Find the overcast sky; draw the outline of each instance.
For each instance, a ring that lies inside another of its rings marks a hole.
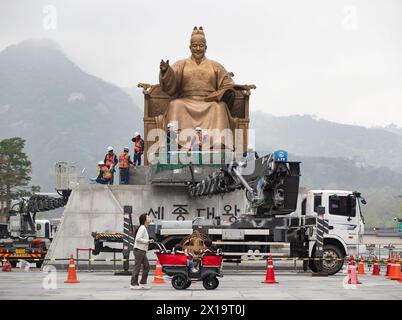
[[[0,0],[0,51],[8,46],[29,38],[52,38],[60,44],[66,54],[85,71],[122,87],[133,87],[139,82],[157,83],[158,79],[159,63],[161,58],[168,59],[172,62],[189,56],[188,44],[193,26],[203,26],[207,39],[207,56],[223,64],[227,70],[234,72],[236,83],[258,85],[251,97],[251,110],[262,110],[275,115],[310,114],[333,121],[370,126],[395,123],[402,127],[402,0],[355,0],[351,1],[299,0],[278,1],[234,0],[205,0],[201,1],[187,0],[152,0],[146,1],[124,0],[71,0],[59,1],[23,0]],[[55,8],[57,19],[53,20]]]

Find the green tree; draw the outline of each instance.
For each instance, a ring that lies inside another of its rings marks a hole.
[[[28,158],[28,157],[24,151],[25,140],[18,137],[7,139],[0,141],[0,207],[1,213],[7,216],[8,215],[12,200],[18,199],[21,196],[27,195],[27,190],[23,188],[26,187],[31,179],[30,175],[31,173],[31,163]]]

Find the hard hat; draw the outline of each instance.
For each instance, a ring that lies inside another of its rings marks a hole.
[[[129,151],[129,147],[124,147],[124,151]]]
[[[110,151],[113,151],[113,147],[111,146],[110,145],[107,149],[108,153]]]
[[[104,161],[99,161],[98,163],[98,167],[100,165],[105,165]]]
[[[249,149],[247,150],[253,150],[254,148],[255,147],[251,144],[249,144],[247,148]]]
[[[167,125],[167,128],[172,128],[175,126],[173,124],[169,122]]]
[[[134,136],[135,137],[140,136],[140,133],[138,132],[136,132]]]
[[[201,127],[196,127],[195,130],[197,131],[201,131],[202,130]]]

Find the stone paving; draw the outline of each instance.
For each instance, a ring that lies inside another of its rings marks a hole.
[[[282,272],[276,272],[276,279],[279,284],[262,284],[265,277],[264,272],[233,272],[226,274],[220,280],[220,285],[216,290],[208,291],[204,289],[201,282],[193,283],[189,289],[183,290],[174,290],[168,278],[165,284],[154,284],[150,283],[151,289],[147,290],[129,290],[129,276],[115,276],[110,272],[78,272],[79,284],[64,284],[67,274],[64,270],[54,274],[45,273],[39,270],[31,270],[27,272],[14,268],[12,272],[0,272],[0,300],[13,299],[77,299],[81,300],[90,299],[151,299],[162,300],[167,299],[182,300],[186,299],[231,300],[258,299],[270,300],[299,299],[312,300],[316,299],[335,300],[341,299],[345,300],[354,299],[385,299],[398,300],[402,299],[402,282],[388,280],[383,276],[376,276],[366,275],[359,278],[363,283],[354,287],[344,285],[345,275],[341,274],[329,277],[312,277],[310,273]],[[56,289],[51,289],[52,284],[56,284]],[[149,280],[153,279],[152,273]]]

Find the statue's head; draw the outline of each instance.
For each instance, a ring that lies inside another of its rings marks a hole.
[[[192,55],[196,60],[201,60],[204,56],[207,48],[205,35],[202,27],[196,28],[198,27],[194,27],[191,37],[190,48]]]

